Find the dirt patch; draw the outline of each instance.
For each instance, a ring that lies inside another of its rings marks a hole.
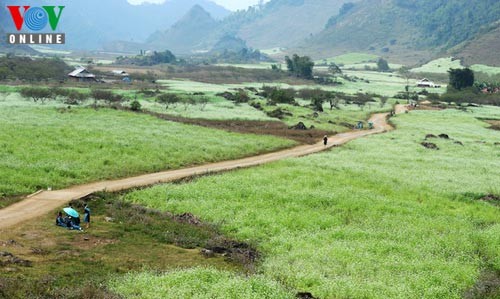
[[[439,148],[436,144],[428,142],[422,142],[421,145],[428,149],[437,150],[439,150]]]
[[[496,130],[500,130],[500,120],[486,120],[487,123],[491,125],[489,128],[490,129]]]
[[[466,299],[473,299],[496,298],[500,298],[500,273],[497,271],[489,270],[482,273],[480,277],[474,286],[470,289],[464,293],[463,298]]]
[[[484,201],[500,203],[500,197],[499,195],[489,194],[481,198],[479,199],[483,201]]]
[[[219,236],[208,241],[206,248],[202,249],[202,254],[206,256],[210,255],[211,253],[221,255],[225,257],[230,261],[243,265],[248,270],[255,270],[255,263],[259,257],[259,254],[255,248],[246,243],[236,241],[224,238],[226,237]]]
[[[332,135],[336,132],[315,129],[303,130],[297,130],[289,128],[286,124],[278,121],[261,121],[239,120],[219,120],[193,119],[176,116],[167,115],[159,113],[145,111],[145,113],[161,119],[188,124],[195,125],[240,133],[248,133],[262,135],[271,135],[291,139],[304,144],[314,144],[325,135]]]
[[[185,223],[193,225],[198,226],[202,224],[201,220],[192,214],[190,213],[183,213],[185,214],[176,215],[174,216],[174,220],[179,221],[177,222]]]

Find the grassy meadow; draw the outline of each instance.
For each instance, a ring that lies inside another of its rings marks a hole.
[[[0,158],[0,195],[7,196],[30,193],[48,187],[59,188],[80,183],[112,178],[122,177],[163,170],[172,169],[247,156],[291,146],[294,142],[274,137],[232,133],[160,120],[147,115],[109,109],[73,108],[69,109],[47,105],[35,104],[22,100],[14,101],[11,97],[19,97],[12,93],[6,103],[12,102],[19,103],[20,106],[1,105],[0,120]]]
[[[169,184],[132,192],[124,196],[125,200],[153,208],[177,213],[190,212],[208,222],[218,224],[226,235],[255,245],[263,254],[257,269],[258,278],[292,291],[288,298],[301,291],[307,291],[320,298],[461,298],[470,289],[483,289],[487,282],[482,280],[486,273],[498,273],[500,269],[500,213],[497,205],[479,199],[488,194],[499,194],[500,160],[498,144],[500,132],[488,129],[487,124],[475,118],[479,116],[500,119],[499,108],[484,107],[478,110],[415,111],[392,119],[398,129],[392,132],[360,139],[326,153],[278,162],[259,167],[197,179],[187,184]],[[168,294],[198,294],[200,289],[215,295],[222,282],[217,279],[210,279],[205,270],[177,271],[160,274],[145,273],[113,281],[112,288],[123,295],[147,296],[157,289],[166,290],[165,298],[180,298]],[[427,134],[436,134],[447,133],[451,139],[431,138],[426,141],[436,143],[440,150],[425,149],[421,144]],[[237,290],[233,289],[230,298],[245,298],[246,285],[253,282],[251,278]],[[189,277],[195,282],[204,281],[203,288],[199,283],[174,285],[181,277]],[[480,293],[474,298],[496,298],[500,295],[497,288],[495,293]],[[223,273],[225,285],[231,285],[235,278]],[[218,294],[212,298],[226,298]]]

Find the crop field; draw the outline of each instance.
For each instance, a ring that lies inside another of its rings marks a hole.
[[[150,116],[108,109],[73,108],[69,109],[46,106],[19,99],[20,106],[3,105],[0,114],[0,141],[0,194],[6,196],[29,193],[49,187],[56,188],[85,182],[177,168],[185,166],[237,158],[291,146],[295,142],[267,136],[245,135],[163,121]]]
[[[210,223],[217,223],[226,235],[255,245],[263,253],[257,269],[257,279],[263,279],[269,285],[278,283],[286,290],[292,290],[284,297],[293,298],[297,292],[306,291],[320,298],[460,298],[472,290],[484,290],[489,281],[482,281],[488,274],[500,272],[500,213],[497,205],[487,200],[486,194],[499,194],[500,161],[498,153],[499,132],[487,129],[488,125],[475,117],[500,118],[499,108],[484,107],[470,110],[416,111],[393,118],[397,131],[357,140],[332,151],[307,157],[287,160],[255,168],[202,178],[186,184],[168,184],[129,193],[123,199],[150,207],[179,213],[190,212]],[[182,298],[180,294],[215,293],[219,287],[231,285],[235,279],[233,275],[221,274],[224,279],[211,279],[211,270],[173,271],[161,275],[146,273],[115,280],[112,288],[125,295],[148,297],[156,289],[168,290],[172,295],[167,298]],[[427,134],[437,134],[447,133],[450,139],[430,138],[425,141],[437,144],[439,150],[427,149],[421,145]],[[252,276],[239,289],[231,288],[230,298],[243,298],[247,285],[252,283]],[[174,285],[181,277],[188,277],[198,283]],[[498,298],[499,294],[479,293],[476,298]]]

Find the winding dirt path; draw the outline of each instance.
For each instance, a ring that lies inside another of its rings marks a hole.
[[[175,181],[181,179],[194,176],[259,165],[287,158],[303,156],[323,151],[329,148],[341,145],[358,138],[389,131],[394,128],[387,123],[387,113],[373,114],[370,119],[374,124],[374,129],[370,130],[356,131],[338,134],[330,138],[326,148],[322,142],[312,145],[302,145],[293,148],[272,153],[235,160],[213,163],[200,166],[143,175],[123,179],[104,181],[70,187],[65,189],[53,191],[44,191],[30,196],[19,202],[0,210],[0,231],[10,227],[44,215],[62,206],[75,199],[79,199],[96,192],[103,191],[111,192]],[[399,104],[396,108],[396,113],[402,113],[406,111],[405,106]]]

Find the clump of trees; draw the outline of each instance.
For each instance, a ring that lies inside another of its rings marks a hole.
[[[122,56],[117,57],[116,62],[118,64],[129,64],[143,66],[149,66],[161,64],[172,63],[177,63],[177,58],[170,50],[166,50],[162,52],[158,52],[154,51],[151,55],[139,55],[134,57]]]
[[[446,93],[441,95],[435,94],[428,94],[427,97],[430,101],[436,102],[441,101],[450,104],[455,103],[456,105],[471,104],[491,105],[500,106],[500,84],[485,82],[479,83],[475,81],[475,75],[473,71],[468,68],[462,69],[451,69],[448,71],[449,77],[449,85]]]
[[[377,62],[377,70],[380,72],[386,72],[390,71],[390,68],[388,63],[386,59],[380,58]]]
[[[263,86],[259,95],[267,99],[269,105],[284,104],[289,104],[296,105],[295,97],[297,92],[293,89],[283,89],[279,87]]]
[[[474,83],[474,73],[471,69],[467,68],[463,68],[465,69],[451,69],[448,71],[449,77],[449,86],[453,87],[454,89],[459,90],[464,89],[462,88],[472,87]]]
[[[165,105],[166,111],[171,107],[175,107],[179,104],[183,105],[186,111],[191,105],[199,105],[202,112],[206,107],[209,102],[208,98],[204,96],[196,97],[182,97],[176,94],[170,93],[164,93],[157,95],[156,100],[159,103]]]
[[[0,80],[20,80],[32,82],[37,82],[51,80],[64,80],[69,72],[71,72],[72,68],[68,66],[65,62],[60,59],[56,58],[49,59],[45,58],[39,59],[35,59],[28,57],[19,57],[12,54],[8,54],[4,57],[0,57]]]
[[[314,63],[309,56],[300,56],[295,53],[292,57],[286,56],[285,59],[289,73],[299,78],[308,79],[313,79],[313,71]]]
[[[87,93],[83,92],[73,89],[64,89],[56,87],[51,88],[39,87],[25,87],[20,89],[20,95],[25,98],[32,100],[36,103],[37,102],[45,103],[47,101],[51,100],[56,101],[61,97],[65,104],[73,105],[77,105],[84,101],[88,99],[90,95]]]

